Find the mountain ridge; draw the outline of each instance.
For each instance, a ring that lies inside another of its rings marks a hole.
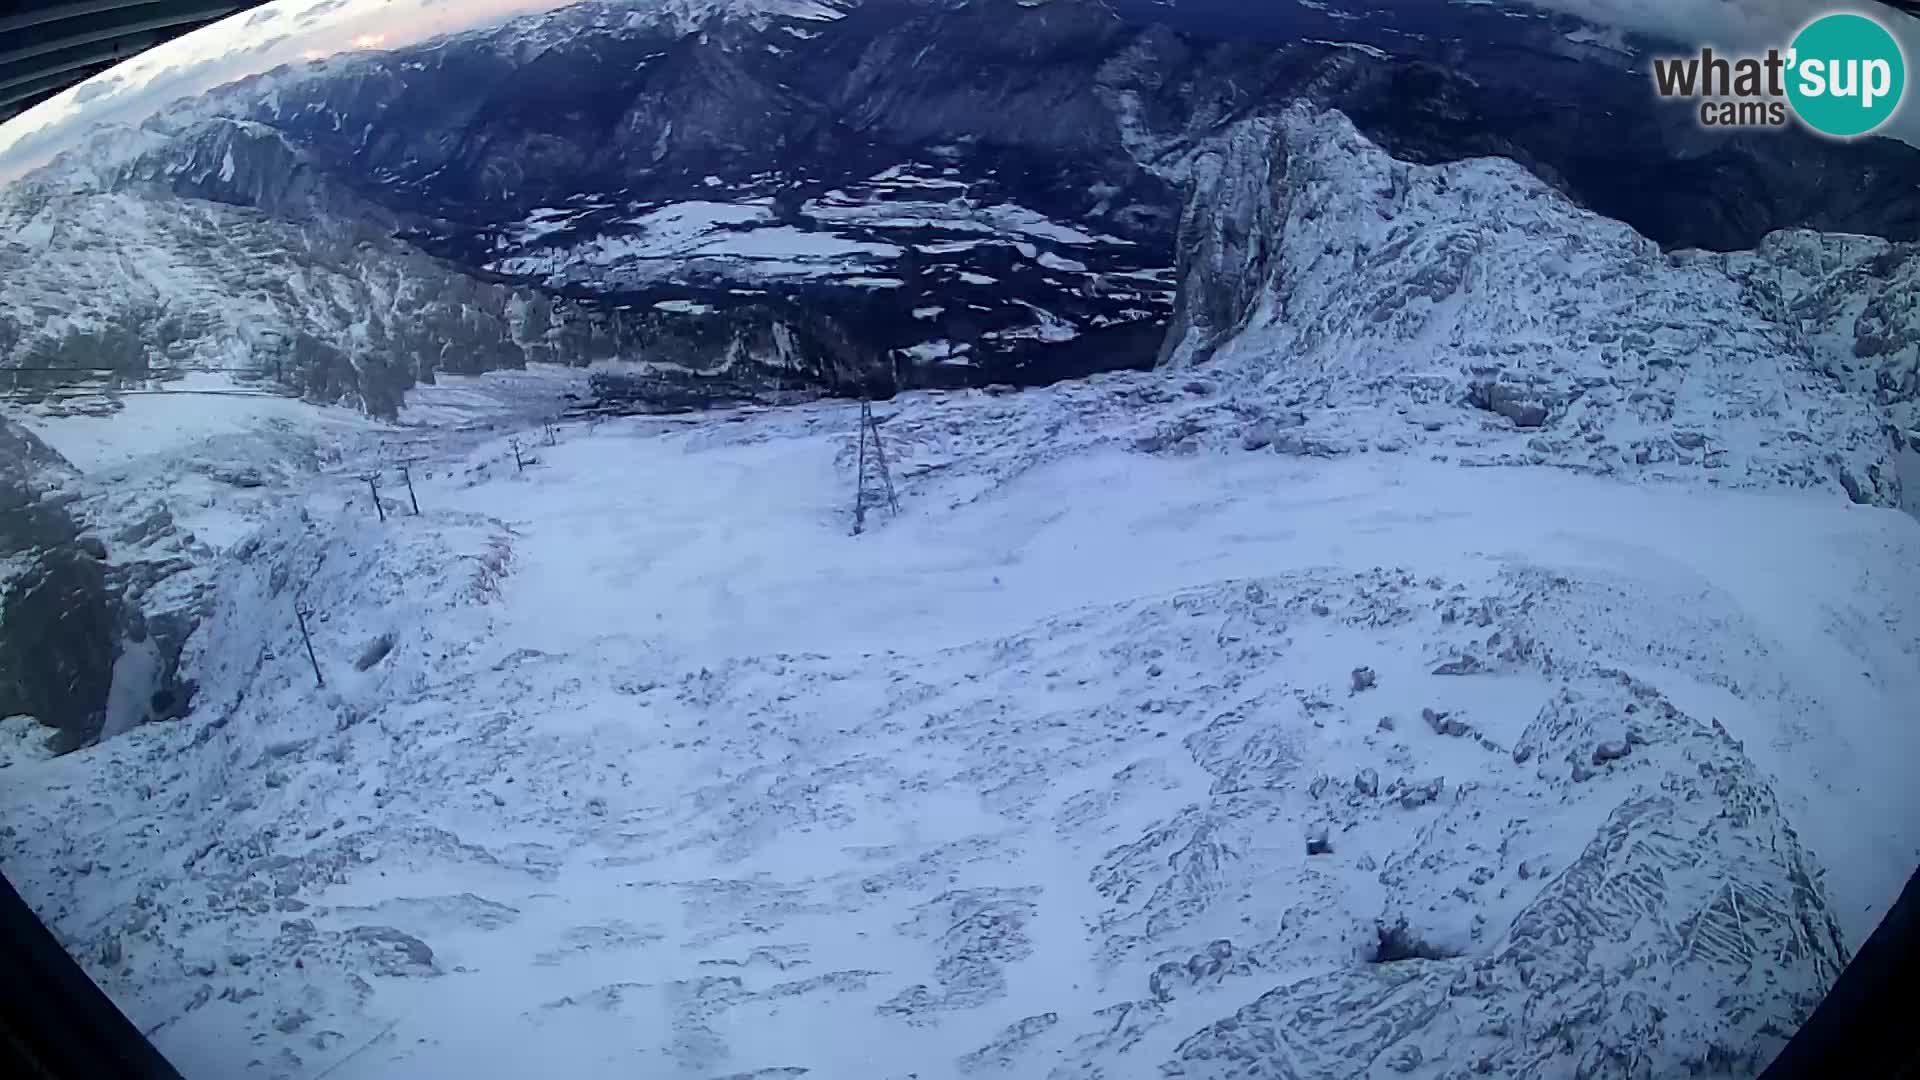
[[[1910,230],[1903,201],[1877,198],[1890,174],[1867,169],[1850,188],[1800,160],[1906,162],[1920,178],[1920,153],[1880,140],[1840,146],[1795,133],[1718,138],[1680,131],[1632,79],[1632,44],[1596,49],[1565,16],[1461,10],[1455,38],[1418,6],[1288,8],[1232,23],[1215,5],[989,0],[880,4],[770,0],[743,5],[691,1],[662,6],[591,2],[398,50],[267,72],[161,114],[120,151],[98,139],[0,200],[14,233],[55,237],[29,213],[55,197],[78,220],[97,196],[101,214],[136,219],[122,200],[183,200],[182,219],[240,218],[209,231],[256,234],[296,265],[312,260],[310,233],[366,256],[348,278],[392,277],[374,263],[409,267],[410,293],[487,297],[454,350],[426,339],[387,346],[352,319],[282,308],[255,320],[273,340],[232,333],[191,355],[255,365],[304,393],[390,411],[408,385],[438,369],[464,371],[544,359],[652,358],[730,401],[800,385],[818,392],[1051,381],[1101,370],[1141,368],[1176,357],[1192,316],[1173,284],[1194,252],[1180,239],[1224,134],[1299,97],[1345,111],[1372,141],[1414,164],[1507,155],[1581,206],[1617,201],[1618,190],[1593,186],[1593,160],[1566,155],[1630,119],[1662,134],[1647,145],[1615,142],[1613,152],[1642,155],[1607,174],[1675,168],[1679,185],[1626,184],[1667,208],[1639,223],[1663,229],[1676,214],[1762,245],[1771,221],[1856,220],[1866,199],[1895,238]],[[90,353],[112,366],[132,362],[131,341],[178,337],[153,310],[103,311],[77,338],[17,313],[0,330],[13,366],[61,366]],[[778,327],[811,343],[743,366],[726,359],[740,342]],[[1592,90],[1631,114],[1603,121],[1556,105],[1559,128],[1529,115]],[[1687,171],[1743,160],[1709,202]],[[26,312],[57,292],[24,269],[12,290]],[[1552,57],[1563,83],[1527,91],[1515,82]],[[13,254],[57,268],[64,249],[56,239]],[[137,252],[139,239],[96,229],[95,242]],[[1460,45],[1468,30],[1489,32],[1488,59]],[[1807,178],[1831,193],[1824,208],[1805,202]],[[228,271],[205,292],[252,287]],[[1874,392],[1910,401],[1909,377]],[[192,320],[221,323],[221,312],[193,310]],[[1247,27],[1244,40],[1224,40],[1225,25]]]

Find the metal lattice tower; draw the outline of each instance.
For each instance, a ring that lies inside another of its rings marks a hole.
[[[883,496],[891,513],[898,516],[899,506],[877,419],[868,400],[861,403],[860,429],[856,481],[856,497],[854,535],[859,535],[864,531],[867,506]],[[877,470],[877,482],[870,480],[870,473]],[[873,500],[869,498],[869,488],[874,488]],[[869,460],[873,461],[873,468],[869,469]]]

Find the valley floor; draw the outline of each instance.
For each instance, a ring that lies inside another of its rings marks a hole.
[[[186,1075],[799,1077],[1447,1074],[1483,1059],[1502,1074],[1554,1076],[1636,1055],[1657,1074],[1713,1053],[1764,1055],[1809,1008],[1920,862],[1920,523],[1816,493],[1741,493],[1371,454],[1324,462],[1264,453],[1160,457],[1103,447],[1007,468],[983,433],[979,459],[915,460],[931,427],[964,424],[972,393],[941,409],[900,406],[902,510],[851,536],[853,405],[566,427],[548,447],[536,428],[368,430],[357,450],[278,505],[254,507],[188,661],[202,688],[193,714],[57,760],[18,758],[0,772],[0,865],[102,984]],[[375,519],[356,469],[409,444],[422,514]],[[1435,958],[1376,964],[1381,928],[1401,921]],[[310,607],[320,689],[298,633],[295,605]],[[457,385],[416,417],[462,418]]]

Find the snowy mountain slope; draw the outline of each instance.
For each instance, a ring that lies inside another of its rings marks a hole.
[[[1778,320],[1802,335],[1820,367],[1858,395],[1884,408],[1900,457],[1908,509],[1920,512],[1920,247],[1867,237],[1794,231],[1770,235],[1755,252],[1694,256],[1718,264],[1761,295],[1773,295],[1784,312]]]
[[[1291,1075],[1435,1074],[1486,1059],[1495,1072],[1560,1077],[1583,1065],[1751,1074],[1818,997],[1911,867],[1920,807],[1895,804],[1920,647],[1920,534],[1906,516],[1811,495],[1649,488],[1540,469],[1472,470],[1385,454],[1328,463],[1268,455],[1177,459],[1095,449],[1021,467],[999,409],[1056,424],[1093,393],[1142,414],[1178,408],[1179,376],[1135,376],[1017,396],[911,396],[887,423],[911,469],[927,463],[913,428],[937,427],[970,457],[917,480],[902,515],[858,540],[846,536],[854,409],[840,405],[573,429],[519,474],[502,437],[450,445],[419,470],[424,517],[373,521],[350,477],[314,488],[244,548],[190,657],[203,688],[194,718],[6,771],[4,865],[111,992],[189,1072],[270,1075],[781,1075]],[[309,603],[327,689],[316,690],[290,607]],[[1157,407],[1130,392],[1158,382],[1174,392]],[[634,481],[608,484],[609,454]]]
[[[907,395],[883,424],[907,516],[857,543],[845,537],[851,415],[838,405],[576,432],[521,475],[499,438],[416,444],[425,518],[368,519],[353,453],[256,539],[238,544],[182,663],[201,688],[185,724],[146,726],[76,756],[9,767],[7,868],[117,996],[182,1064],[210,1072],[450,1075],[539,1069],[700,1076],[800,1067],[827,1075],[1193,1073],[1338,1051],[1353,1073],[1473,1059],[1534,1076],[1625,1057],[1659,1073],[1706,1062],[1749,1073],[1811,1005],[1911,867],[1920,808],[1897,801],[1916,663],[1913,522],[1828,495],[1730,495],[1712,485],[1838,484],[1825,455],[1875,414],[1791,351],[1733,279],[1706,261],[1666,258],[1497,162],[1415,169],[1390,161],[1339,118],[1298,109],[1259,130],[1282,176],[1263,215],[1190,221],[1248,237],[1188,262],[1182,296],[1226,313],[1214,358],[1200,369],[1104,377],[1023,395]],[[1526,370],[1582,391],[1539,417],[1475,386],[1484,331],[1533,342]],[[1593,464],[1590,447],[1652,437],[1663,393],[1679,418],[1714,416],[1721,455]],[[1697,345],[1671,367],[1611,363],[1596,330],[1632,333],[1654,321]],[[309,603],[327,689],[314,689],[291,613]],[[1210,299],[1241,251],[1258,253],[1257,290]],[[1331,237],[1348,287],[1316,286]],[[1602,440],[1554,443],[1566,414]],[[1328,1015],[1399,1018],[1381,1026],[1328,1028]],[[1546,266],[1517,253],[1545,240],[1563,261]],[[1539,460],[1564,471],[1458,469]],[[1592,1004],[1599,986],[1644,1010]]]
[[[1223,400],[1178,437],[1234,437],[1264,422],[1259,438],[1293,452],[1340,454],[1366,443],[1486,461],[1489,448],[1509,459],[1630,475],[1702,474],[1721,484],[1841,487],[1856,500],[1900,506],[1901,484],[1885,396],[1836,374],[1864,340],[1898,358],[1920,347],[1913,325],[1883,317],[1855,335],[1802,333],[1758,280],[1791,269],[1792,236],[1784,235],[1752,255],[1668,257],[1631,229],[1576,208],[1512,162],[1488,159],[1435,167],[1398,162],[1364,139],[1345,118],[1300,104],[1278,118],[1250,121],[1204,169],[1213,177],[1185,224],[1184,278],[1166,361],[1176,366],[1201,363],[1222,382]],[[1822,283],[1834,308],[1904,311],[1899,286],[1858,277]],[[1282,439],[1276,415],[1300,417]],[[1898,379],[1898,360],[1875,368]]]
[[[1911,239],[1920,217],[1920,151],[1880,139],[1840,145],[1792,131],[1721,137],[1652,102],[1636,64],[1656,43],[1592,47],[1577,20],[1509,6],[1413,3],[1236,5],[1099,0],[890,2],[586,3],[400,50],[275,70],[177,105],[137,130],[100,137],[20,186],[26,203],[107,191],[156,199],[153,213],[173,213],[170,196],[247,206],[332,237],[369,230],[490,282],[507,275],[530,303],[586,301],[579,338],[549,355],[662,349],[693,370],[775,321],[796,332],[808,311],[867,356],[861,366],[906,386],[1029,384],[1151,364],[1164,342],[1176,229],[1194,178],[1167,163],[1192,159],[1223,130],[1301,96],[1346,110],[1369,136],[1405,159],[1438,163],[1491,153],[1514,158],[1579,203],[1630,223],[1665,246],[1749,247],[1778,226],[1839,228]],[[435,357],[429,342],[386,347],[273,308],[262,327],[290,340],[307,331],[336,350],[385,350],[396,373]],[[478,370],[530,351],[522,328],[485,321],[452,370]],[[59,348],[27,333],[33,322],[0,327],[0,353]],[[656,226],[705,207],[724,217],[690,238]],[[694,356],[680,355],[690,323],[718,327]],[[179,317],[219,321],[209,297],[194,296]],[[689,316],[624,330],[641,312]],[[406,379],[395,376],[368,395],[389,402]],[[117,323],[144,324],[146,310],[103,312]],[[121,342],[80,339],[72,348],[114,352]],[[796,373],[779,370],[764,381],[786,389]]]
[[[179,678],[178,659],[220,575],[223,551],[257,527],[258,516],[322,470],[343,440],[358,442],[372,426],[366,418],[252,390],[219,375],[181,379],[168,394],[129,394],[116,401],[18,410],[0,428],[35,448],[21,463],[39,459],[49,466],[13,478],[0,522],[10,572],[0,574],[0,685],[8,686],[0,711],[27,713],[53,731],[60,749],[71,749],[147,721],[177,718],[191,708],[192,681]]]
[[[119,611],[104,589],[105,575],[96,558],[78,545],[82,529],[69,505],[50,495],[72,476],[72,467],[31,432],[0,418],[0,627],[34,627],[33,633],[0,632],[0,716],[61,717],[98,706],[88,697],[109,678],[113,661],[109,635]]]
[[[157,195],[148,178],[108,191],[31,188],[0,202],[0,368],[48,369],[10,375],[10,386],[52,392],[80,379],[92,386],[108,379],[174,378],[211,368],[324,403],[342,402],[390,417],[408,388],[442,373],[473,373],[557,360],[579,365],[642,351],[699,372],[725,363],[727,350],[783,327],[795,346],[767,363],[787,366],[786,377],[836,389],[838,377],[819,334],[802,314],[766,299],[719,319],[693,319],[667,312],[585,306],[553,295],[484,280],[370,228],[367,222],[319,215],[299,224],[225,201]],[[281,146],[261,160],[246,150],[229,178],[235,189],[274,186],[277,206],[326,204],[342,197],[331,187],[289,181]]]
[[[231,552],[292,495],[327,475],[363,476],[405,456],[425,407],[436,429],[552,417],[559,392],[584,389],[584,380],[539,370],[489,376],[479,405],[461,403],[473,394],[461,377],[447,376],[443,385],[419,391],[397,428],[352,411],[327,408],[261,391],[221,374],[200,373],[172,380],[164,393],[134,392],[16,408],[0,424],[8,445],[0,478],[0,688],[0,710],[29,714],[67,750],[147,721],[172,719],[191,709],[193,685],[179,674],[180,653],[204,616]],[[516,377],[538,388],[515,391]]]
[[[1284,4],[1251,9],[1204,0],[919,0],[736,3],[582,2],[407,49],[271,72],[176,107],[158,123],[174,131],[217,113],[278,125],[349,173],[430,203],[453,200],[472,212],[559,204],[571,195],[616,194],[644,180],[643,198],[687,198],[710,174],[730,183],[768,174],[833,183],[882,154],[943,145],[988,158],[956,164],[999,168],[1003,181],[1048,187],[1036,166],[1060,150],[1072,178],[1053,194],[1091,209],[1077,164],[1103,161],[1110,182],[1133,197],[1126,154],[1118,154],[1111,95],[1130,94],[1152,135],[1178,134],[1191,117],[1228,122],[1304,95],[1355,114],[1370,137],[1423,162],[1494,153],[1522,160],[1581,200],[1675,246],[1748,247],[1767,231],[1793,225],[1909,236],[1919,204],[1901,177],[1916,167],[1912,150],[1881,139],[1840,146],[1793,131],[1727,136],[1703,133],[1682,110],[1660,110],[1646,93],[1642,58],[1667,43],[1619,41],[1614,49],[1582,46],[1580,20],[1536,10],[1409,2]],[[1587,151],[1595,144],[1615,148],[1605,164]]]
[[[776,25],[798,39],[816,31],[808,25],[835,21],[860,6],[861,0],[587,0],[562,8],[455,36],[455,40],[482,41],[487,48],[525,61],[552,49],[573,45],[584,37],[615,36],[642,30],[684,38],[710,28],[741,24],[762,30]]]
[[[458,370],[525,361],[529,348],[549,346],[524,312],[529,302],[506,288],[481,283],[400,245],[371,236],[328,237],[240,208],[189,200],[152,201],[134,193],[62,196],[5,216],[0,254],[0,332],[13,348],[13,367],[105,367],[140,374],[213,367],[252,372],[323,400],[348,400],[378,414],[392,412],[400,390],[437,369]]]
[[[1907,396],[1900,365],[1920,339],[1904,319],[1901,250],[1871,245],[1822,278],[1796,269],[1794,254],[1819,241],[1786,233],[1752,256],[1663,255],[1628,229],[1576,209],[1510,162],[1478,161],[1433,167],[1394,162],[1340,118],[1300,106],[1280,117],[1250,121],[1189,167],[1204,178],[1185,222],[1177,320],[1168,362],[1180,367],[1210,356],[1201,377],[1181,385],[1121,380],[1059,391],[1063,412],[1029,418],[1016,401],[999,406],[1000,473],[974,471],[974,486],[1101,444],[1175,453],[1248,448],[1327,458],[1369,451],[1484,464],[1546,464],[1590,473],[1740,486],[1823,486],[1859,501],[1898,506],[1919,487],[1903,486],[1899,409]],[[761,370],[807,371],[851,385],[872,385],[863,351],[828,325],[800,338],[774,310],[765,319],[680,338],[655,326],[644,339],[655,372],[596,380],[601,392],[659,398],[673,379],[756,378]],[[275,318],[231,302],[221,272],[247,264],[247,232],[222,226],[244,211],[195,202],[196,215],[159,215],[112,238],[158,235],[169,242],[140,262],[157,295],[179,296],[197,284],[233,319],[204,326],[168,319],[198,335],[194,348],[249,334]],[[941,405],[910,405],[899,428],[901,481],[910,491],[976,453],[970,424],[943,428]],[[155,548],[143,590],[172,598],[150,613],[193,625],[217,552],[198,542]],[[291,298],[317,327],[348,319],[362,302],[345,283],[297,278],[262,302]],[[656,214],[655,230],[710,244],[721,226],[762,226],[765,217],[721,214],[717,202],[700,213]],[[1064,251],[1123,242],[999,208],[996,221]],[[505,318],[462,316],[475,334],[532,338],[545,314],[498,290]],[[96,513],[102,533],[122,534],[159,513],[192,513],[148,498],[138,513],[124,507],[130,489],[109,488]],[[439,323],[375,316],[334,326],[372,350],[383,324],[452,349]],[[392,311],[437,299],[377,274],[389,262],[346,263]],[[66,228],[108,281],[124,263],[84,216]],[[812,203],[821,216],[874,226],[863,200]],[[1782,305],[1782,281],[1813,292],[1798,320]],[[644,319],[699,324],[704,317],[694,306]],[[899,172],[873,183],[916,191],[928,181]],[[945,342],[934,363],[965,357],[964,343]],[[1051,313],[1030,304],[1040,336]],[[589,347],[620,347],[621,337],[598,336]],[[575,340],[550,327],[541,345]],[[61,301],[49,279],[39,302]],[[163,584],[185,567],[187,588]],[[340,250],[306,237],[314,251]]]

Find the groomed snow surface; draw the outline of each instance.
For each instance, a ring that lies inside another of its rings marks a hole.
[[[188,650],[201,689],[194,714],[58,760],[15,754],[0,775],[4,869],[123,1008],[188,1076],[467,1077],[1446,1076],[1485,1060],[1495,1075],[1567,1076],[1596,1062],[1637,1062],[1664,1076],[1707,1058],[1763,1063],[1858,947],[1913,867],[1920,841],[1920,795],[1904,773],[1920,755],[1920,524],[1822,492],[1735,492],[1366,454],[1328,462],[1262,452],[1157,458],[1108,446],[1032,453],[1094,389],[911,396],[882,408],[904,506],[849,536],[857,407],[847,404],[562,428],[558,442],[468,422],[484,389],[452,380],[415,401],[415,478],[424,515],[375,520],[358,476],[390,430],[294,490],[227,553],[214,613]],[[1374,964],[1381,926],[1401,921],[1433,957]],[[306,604],[325,687],[318,689],[293,616]],[[517,472],[509,437],[536,460]]]

